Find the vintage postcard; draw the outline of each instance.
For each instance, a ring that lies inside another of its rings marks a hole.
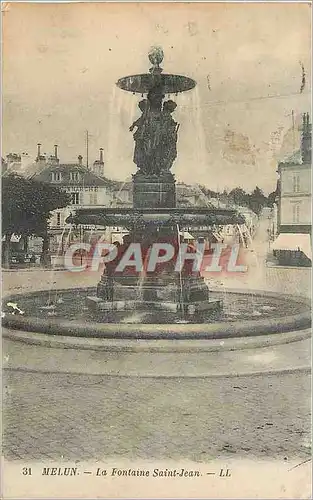
[[[2,2],[3,82],[2,183],[2,250],[3,426],[2,495],[3,499],[108,498],[311,499],[311,260],[311,2],[244,3],[180,2]]]

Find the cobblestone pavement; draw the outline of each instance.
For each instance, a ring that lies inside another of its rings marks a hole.
[[[249,257],[251,260],[251,266],[248,273],[233,276],[229,274],[225,276],[218,275],[213,277],[208,278],[209,286],[213,287],[246,288],[276,291],[282,293],[310,296],[311,284],[311,270],[308,268],[293,268],[267,267],[260,261],[258,266],[252,253]],[[95,272],[73,273],[66,271],[46,271],[38,269],[33,271],[16,271],[3,273],[3,287],[2,292],[4,296],[10,294],[22,293],[27,291],[38,290],[95,286],[100,278],[100,272]]]
[[[281,375],[218,380],[206,379],[187,380],[181,379],[125,379],[97,376],[11,372],[5,372],[6,397],[3,419],[4,427],[4,453],[7,459],[43,460],[48,459],[101,459],[112,457],[131,459],[190,459],[196,461],[205,461],[213,457],[278,457],[290,460],[295,457],[304,459],[310,456],[309,440],[310,436],[310,376],[298,373]]]

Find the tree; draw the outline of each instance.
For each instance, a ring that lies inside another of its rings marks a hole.
[[[10,244],[12,235],[17,234],[23,236],[39,236],[43,238],[43,243],[42,262],[45,263],[48,250],[48,222],[54,209],[66,207],[70,202],[69,196],[58,188],[32,179],[26,179],[14,173],[2,177],[2,234],[4,238],[3,247],[3,266],[9,267]]]
[[[261,212],[264,207],[268,205],[268,200],[261,189],[257,186],[256,187],[253,191],[249,196],[249,208],[259,216]]]
[[[8,165],[4,158],[1,157],[1,171],[2,175],[6,174],[6,173],[8,169]]]
[[[278,182],[276,190],[267,197],[266,197],[261,189],[257,185],[255,188],[250,194],[240,187],[235,187],[229,193],[226,188],[221,192],[215,192],[211,190],[204,186],[199,186],[202,192],[208,196],[216,198],[226,205],[230,203],[241,206],[244,206],[249,208],[259,216],[264,207],[272,207],[274,202],[276,198],[279,194],[280,187]]]
[[[237,188],[232,189],[229,194],[229,198],[237,205],[242,206],[247,206],[248,202],[248,197],[246,192],[241,188],[237,187]]]
[[[278,180],[277,185],[275,191],[271,192],[268,197],[268,205],[269,207],[273,207],[274,203],[276,202],[280,195],[280,183]]]
[[[217,198],[219,193],[216,192],[210,189],[203,185],[199,184],[198,187],[200,191],[208,197],[211,198]]]

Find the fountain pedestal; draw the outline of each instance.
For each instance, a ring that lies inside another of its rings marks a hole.
[[[171,172],[163,172],[158,175],[148,175],[139,171],[133,175],[133,202],[134,208],[156,208],[160,207],[165,208],[174,208],[176,205],[175,177]]]
[[[121,272],[117,272],[117,266],[127,248],[127,244],[120,252],[114,264],[106,266],[97,288],[97,297],[88,297],[87,301],[89,306],[95,310],[102,311],[132,310],[145,311],[152,314],[159,311],[175,313],[185,318],[198,317],[205,314],[218,312],[221,308],[221,301],[211,300],[209,289],[199,271],[193,271],[193,261],[186,259],[181,272],[174,268],[179,258],[179,245],[174,227],[158,228],[159,237],[154,234],[157,229],[149,226],[131,234],[135,242],[142,238],[142,251],[143,269],[139,272],[132,266],[127,267]],[[150,253],[154,243],[164,243],[165,239],[172,242],[175,252],[173,258],[169,261],[157,264],[154,271],[148,271],[148,264]]]
[[[173,313],[186,318],[201,317],[202,314],[215,313],[221,310],[222,304],[220,300],[209,299],[209,290],[203,278],[198,275],[193,275],[181,276],[177,273],[148,274],[140,284],[140,278],[133,276],[125,276],[115,277],[114,281],[104,272],[98,285],[96,297],[87,297],[87,303],[89,307],[95,311],[103,312],[122,311],[139,311],[153,314],[157,311],[163,311],[164,315],[167,313]]]

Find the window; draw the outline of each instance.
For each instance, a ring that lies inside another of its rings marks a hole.
[[[97,205],[97,193],[90,193],[90,205]]]
[[[293,176],[293,192],[299,192],[300,190],[300,176],[296,174],[296,175]]]
[[[72,181],[76,181],[76,182],[80,180],[80,177],[79,172],[70,172],[70,180]]]
[[[57,226],[60,226],[61,224],[61,213],[59,212],[58,211],[56,215],[57,223],[56,221]]]
[[[61,181],[62,179],[61,172],[52,172],[52,181],[57,182]]]
[[[78,205],[79,203],[79,193],[77,192],[73,192],[75,193],[71,193],[71,203],[75,205]]]
[[[292,209],[293,223],[299,223],[300,217],[300,205],[298,204],[293,204]]]

